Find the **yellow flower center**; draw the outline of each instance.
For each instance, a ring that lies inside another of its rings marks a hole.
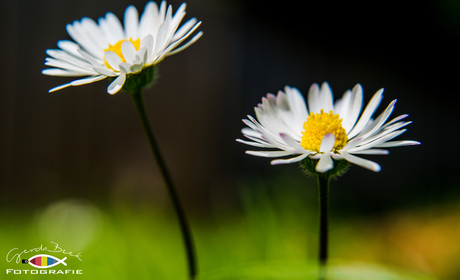
[[[122,53],[121,47],[123,42],[128,41],[130,41],[134,46],[136,50],[136,51],[140,49],[140,43],[141,43],[139,38],[135,40],[134,41],[131,37],[129,40],[125,39],[118,41],[116,44],[112,45],[109,44],[109,47],[106,49],[104,49],[104,53],[106,51],[112,51],[114,52],[121,58],[122,62],[126,62],[126,61]],[[113,70],[113,69],[105,59],[104,60],[104,64],[109,68]]]
[[[321,112],[316,114],[312,112],[308,117],[303,126],[304,132],[302,133],[302,137],[301,146],[307,150],[319,152],[322,138],[329,133],[333,133],[335,137],[335,142],[333,150],[334,151],[342,149],[346,144],[348,140],[345,129],[342,126],[342,120],[338,114],[333,114],[332,110],[328,113],[324,113],[323,109],[321,109]]]

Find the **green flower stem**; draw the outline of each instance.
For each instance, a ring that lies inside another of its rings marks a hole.
[[[328,225],[329,195],[329,186],[331,177],[326,175],[318,175],[319,199],[320,224],[319,231],[319,256],[320,272],[321,274],[320,279],[325,279],[325,268],[327,263],[328,255]]]
[[[345,160],[333,160],[334,167],[325,173],[317,172],[316,167],[319,161],[308,157],[300,162],[301,167],[307,175],[316,175],[318,184],[320,224],[319,229],[319,280],[326,280],[326,266],[328,258],[328,227],[329,219],[328,221],[329,199],[329,190],[330,180],[338,178],[347,172],[349,166],[349,162]]]
[[[175,210],[178,217],[179,222],[186,251],[190,279],[194,279],[197,273],[195,252],[193,244],[192,237],[185,214],[179,201],[178,195],[175,190],[173,182],[154,136],[147,115],[144,104],[141,90],[137,90],[133,91],[128,91],[129,95],[131,96],[146,135],[153,155],[160,169]]]

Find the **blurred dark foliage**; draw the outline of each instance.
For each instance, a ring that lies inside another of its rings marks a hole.
[[[275,93],[286,85],[297,87],[305,96],[311,83],[329,81],[336,99],[358,82],[363,85],[365,102],[381,87],[385,88],[385,96],[377,114],[394,99],[399,99],[393,116],[407,113],[413,122],[399,139],[422,141],[422,146],[394,148],[388,156],[367,157],[381,164],[383,170],[377,174],[355,166],[340,180],[332,183],[331,199],[338,210],[371,213],[419,203],[438,203],[447,198],[459,197],[455,160],[458,155],[454,97],[457,93],[459,36],[459,5],[454,1],[406,1],[398,4],[383,2],[279,1],[233,1],[189,0],[186,19],[194,16],[203,21],[204,36],[186,51],[166,59],[161,65],[159,82],[146,93],[147,105],[154,127],[187,208],[202,212],[216,198],[238,206],[238,192],[235,185],[240,178],[256,176],[269,179],[274,172],[302,178],[297,165],[271,167],[269,160],[245,155],[246,147],[233,141],[241,137],[242,119],[248,114],[253,115],[253,108],[267,92]],[[0,47],[6,66],[2,68],[0,163],[2,205],[7,209],[21,200],[32,207],[62,198],[77,197],[106,202],[118,196],[135,200],[165,200],[160,180],[129,99],[121,93],[113,97],[105,93],[106,82],[67,89],[50,95],[47,90],[70,79],[41,76],[46,49],[54,48],[58,39],[69,39],[64,25],[85,16],[95,19],[112,10],[120,19],[127,5],[132,4],[142,11],[146,1],[45,1],[8,1],[0,14],[1,36],[8,39]],[[305,178],[306,186],[314,188],[314,178]],[[182,1],[168,1],[177,9]]]

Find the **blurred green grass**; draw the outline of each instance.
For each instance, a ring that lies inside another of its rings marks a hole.
[[[30,249],[41,245],[53,247],[50,241],[57,242],[61,248],[81,253],[82,262],[68,255],[67,266],[58,265],[52,269],[83,269],[83,275],[53,275],[57,279],[186,279],[187,270],[182,243],[174,214],[172,210],[140,203],[128,204],[122,201],[107,205],[78,200],[63,200],[28,214],[5,211],[0,214],[0,251],[5,256],[11,248]],[[238,185],[241,207],[228,207],[220,203],[206,215],[189,215],[199,261],[200,280],[213,279],[316,279],[317,229],[316,193],[313,179],[310,186],[279,188],[281,181],[287,186],[302,185],[294,179],[275,179],[267,181],[260,179],[241,181]],[[378,216],[343,216],[333,210],[330,223],[330,252],[332,266],[328,273],[331,279],[460,279],[460,241],[460,208],[456,203],[397,211]],[[49,279],[50,275],[5,275],[5,269],[34,269],[28,265],[4,261],[1,262],[2,274],[1,279]],[[65,256],[60,253],[49,253],[61,259]],[[29,258],[37,253],[28,253],[22,258]]]

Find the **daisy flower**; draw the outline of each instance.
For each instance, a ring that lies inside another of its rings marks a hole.
[[[107,90],[109,94],[115,94],[123,87],[127,79],[149,67],[158,64],[167,56],[174,54],[188,47],[201,37],[202,32],[198,33],[186,43],[182,44],[201,24],[195,17],[191,19],[178,28],[185,15],[186,3],[182,4],[173,16],[172,6],[167,7],[166,1],[163,1],[159,8],[155,2],[148,2],[140,18],[137,9],[131,5],[125,10],[123,26],[117,17],[110,12],[96,22],[86,17],[67,25],[66,29],[70,36],[75,42],[67,40],[58,41],[57,45],[61,49],[50,49],[46,51],[48,55],[45,65],[56,68],[42,70],[43,74],[54,76],[85,77],[51,89],[50,93],[70,86],[77,86],[102,80],[111,76],[113,80]]]
[[[272,165],[298,162],[308,158],[315,160],[315,171],[323,174],[334,168],[334,163],[339,163],[343,160],[377,172],[382,168],[375,162],[356,156],[364,154],[373,155],[385,155],[389,152],[383,148],[421,144],[416,141],[389,141],[406,131],[403,127],[411,123],[410,121],[401,121],[409,115],[402,115],[388,121],[397,100],[392,101],[384,111],[376,118],[372,118],[383,97],[383,89],[378,90],[374,95],[362,113],[363,101],[363,92],[362,87],[359,83],[351,90],[347,90],[342,97],[334,103],[332,91],[326,82],[319,87],[316,83],[311,86],[308,96],[308,107],[302,95],[297,89],[287,86],[275,96],[269,93],[255,109],[257,119],[250,116],[243,121],[248,127],[242,129],[242,134],[250,140],[236,140],[247,145],[263,148],[272,148],[277,150],[257,151],[246,151],[246,153],[254,156],[279,158],[271,161]],[[283,159],[279,157],[290,157]]]

